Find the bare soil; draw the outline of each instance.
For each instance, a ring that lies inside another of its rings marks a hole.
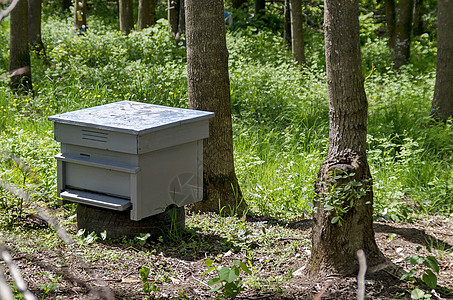
[[[166,299],[211,299],[222,294],[210,292],[207,282],[215,273],[202,274],[208,269],[204,261],[208,258],[214,259],[217,265],[231,266],[233,260],[250,261],[253,276],[244,276],[245,290],[238,294],[237,299],[356,299],[357,284],[355,277],[346,278],[334,275],[317,280],[307,277],[304,269],[310,253],[311,220],[305,220],[289,223],[262,217],[249,217],[241,225],[249,236],[242,248],[227,234],[221,234],[209,230],[209,222],[213,223],[211,227],[219,226],[219,216],[187,216],[187,229],[179,241],[174,242],[154,240],[142,245],[130,239],[90,241],[82,238],[75,238],[76,243],[69,245],[56,238],[55,230],[36,225],[34,220],[27,219],[23,234],[0,230],[0,239],[8,248],[31,291],[40,298],[49,299],[145,299],[149,298]],[[391,261],[407,271],[413,267],[404,258],[415,255],[434,255],[439,262],[438,289],[432,292],[432,299],[453,299],[453,220],[439,216],[429,216],[413,223],[375,223],[376,239],[381,250]],[[410,292],[417,286],[412,283],[400,280],[390,272],[383,270],[366,274],[366,299],[411,299]],[[155,288],[150,294],[144,293],[139,271],[142,266],[150,267],[149,284]],[[254,234],[274,232],[282,229],[280,237],[266,240],[253,239]],[[64,224],[71,235],[77,232],[74,224]],[[1,263],[7,279],[11,281],[8,267]],[[53,281],[56,289],[45,293]],[[231,222],[232,230],[238,231]]]

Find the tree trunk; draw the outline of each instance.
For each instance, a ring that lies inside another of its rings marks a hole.
[[[388,43],[389,47],[393,52],[395,45],[395,25],[396,21],[395,12],[395,0],[384,0],[385,4],[385,10],[387,27],[388,39]]]
[[[185,0],[179,0],[178,20],[178,28],[176,37],[176,41],[179,41],[181,37],[181,35],[185,34],[186,30],[185,19]]]
[[[120,31],[129,34],[132,29],[134,28],[133,7],[133,1],[131,0],[119,0],[119,7],[120,27]]]
[[[291,24],[290,5],[290,0],[284,0],[284,29],[283,36],[285,41],[290,45],[292,44],[291,41]]]
[[[256,18],[260,18],[263,14],[264,16],[265,4],[265,0],[254,0],[254,13]]]
[[[12,74],[10,84],[11,89],[16,92],[28,92],[32,90],[32,86],[30,62],[30,57],[28,39],[28,0],[20,0],[10,14],[10,40],[9,73]]]
[[[292,48],[292,59],[300,65],[304,65],[306,63],[304,51],[304,42],[303,25],[302,4],[301,0],[290,0],[291,24]]]
[[[178,32],[179,12],[179,0],[168,0],[168,25],[173,37],[177,37],[176,36]]]
[[[450,0],[438,0],[438,21],[437,50],[437,64],[435,88],[432,104],[432,114],[436,117],[446,121],[448,118],[453,116],[453,40],[450,35],[453,31],[453,20],[452,16],[453,8],[453,2]]]
[[[240,189],[234,168],[232,128],[231,107],[228,67],[228,52],[226,46],[224,15],[224,5],[222,0],[201,1],[197,0],[186,0],[186,33],[187,55],[188,85],[189,108],[215,112],[215,117],[210,122],[210,137],[204,141],[204,176],[204,182],[203,201],[196,203],[191,207],[192,211],[219,211],[223,209],[222,213],[242,214],[246,207]]]
[[[423,12],[423,0],[414,0],[413,20],[412,33],[415,36],[420,36],[423,32],[423,22],[422,18]]]
[[[232,8],[236,9],[240,9],[244,7],[243,6],[246,2],[246,0],[233,0],[232,3]]]
[[[359,26],[359,9],[357,0],[324,0],[324,18],[327,80],[330,112],[329,147],[328,156],[321,166],[315,186],[317,198],[313,204],[316,208],[313,220],[312,239],[312,252],[310,260],[310,270],[312,274],[321,275],[325,273],[353,274],[358,268],[356,254],[357,250],[364,249],[370,266],[384,259],[375,242],[373,227],[373,202],[372,181],[366,154],[367,116],[367,103],[361,66]]]
[[[42,0],[28,0],[28,42],[36,52],[44,56],[45,56],[45,49],[42,41],[41,32],[41,24]]]
[[[139,0],[138,13],[138,15],[137,30],[141,30],[147,28],[155,24],[154,16],[155,10],[155,0]]]
[[[72,5],[72,1],[70,0],[62,0],[61,3],[61,8],[62,12],[67,13],[65,12],[69,12],[70,8]]]
[[[406,64],[410,57],[410,39],[412,24],[412,19],[414,0],[399,0],[398,4],[397,15],[397,20],[395,30],[395,37],[394,60],[394,68],[397,70],[402,66]]]
[[[86,23],[86,11],[87,13],[86,6],[86,0],[76,0],[74,6],[74,30],[80,32],[78,33],[82,33],[87,30]]]

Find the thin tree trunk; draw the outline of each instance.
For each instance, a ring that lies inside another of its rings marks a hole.
[[[361,66],[359,26],[359,9],[357,0],[324,0],[324,18],[327,80],[330,112],[329,147],[328,156],[321,166],[315,186],[317,197],[314,204],[316,208],[313,220],[312,239],[312,249],[310,261],[310,270],[313,275],[327,273],[353,274],[358,270],[356,251],[360,249],[364,250],[371,265],[384,259],[375,242],[373,227],[373,200],[372,183],[366,153],[367,117],[367,103]],[[345,209],[344,214],[330,208],[327,203],[333,207]],[[354,183],[362,185],[359,187],[350,186]],[[364,190],[364,194],[359,194],[360,189]],[[342,200],[342,194],[348,197]],[[338,200],[337,204],[331,201]],[[347,190],[348,184],[351,189]]]
[[[86,6],[86,0],[78,0],[74,1],[74,30],[79,32],[80,33],[84,33],[87,29],[86,24],[86,11],[87,13]]]
[[[241,213],[245,210],[246,206],[241,193],[234,167],[231,107],[228,67],[228,52],[226,46],[224,16],[224,5],[222,0],[203,1],[195,0],[186,0],[186,32],[188,84],[189,108],[215,112],[215,118],[210,120],[210,137],[204,141],[204,184],[203,201],[196,203],[191,207],[191,211],[221,211],[228,214]]]
[[[32,90],[32,86],[30,62],[30,58],[28,38],[28,0],[20,0],[10,14],[10,40],[9,73],[12,74],[10,84],[11,89],[16,92],[28,92]]]
[[[179,10],[179,0],[168,0],[168,8],[167,6],[168,12],[168,24],[170,31],[172,34],[172,36],[176,38],[176,36],[178,32]]]
[[[290,45],[292,44],[291,39],[291,23],[290,4],[290,0],[284,0],[284,31],[283,36],[285,41]]]
[[[260,18],[263,14],[264,16],[265,4],[265,0],[254,0],[254,13],[256,18]]]
[[[154,17],[155,9],[155,0],[139,0],[138,13],[138,15],[137,30],[141,30],[151,26],[155,23]]]
[[[438,16],[437,55],[437,63],[436,78],[433,101],[432,102],[432,114],[436,117],[446,121],[448,118],[453,116],[453,41],[451,34],[453,31],[453,2],[449,0],[438,0]]]
[[[414,36],[418,36],[422,34],[423,32],[423,22],[422,18],[423,12],[423,0],[414,0],[414,4],[413,19],[412,33]]]
[[[129,34],[132,29],[134,28],[133,7],[133,1],[131,0],[119,0],[119,7],[120,27],[120,31]]]
[[[176,37],[176,41],[180,42],[179,41],[181,37],[181,35],[185,34],[186,29],[185,20],[185,0],[179,0],[178,20],[178,28]]]
[[[389,48],[394,51],[395,43],[395,28],[396,18],[395,13],[396,15],[395,8],[395,0],[384,0],[385,4],[385,10],[387,27],[388,41]]]
[[[402,66],[406,64],[410,57],[410,39],[412,24],[412,20],[413,8],[414,0],[399,0],[397,12],[397,20],[395,30],[395,37],[394,60],[394,68],[397,70]]]
[[[243,6],[246,2],[246,0],[233,0],[232,3],[232,8],[237,9],[243,8]]]
[[[41,32],[41,22],[42,0],[28,0],[28,39],[29,43],[35,51],[45,57],[45,49],[42,41]]]
[[[304,45],[303,23],[302,6],[302,0],[290,0],[291,22],[292,47],[292,59],[300,65],[304,65],[306,62],[305,58]]]

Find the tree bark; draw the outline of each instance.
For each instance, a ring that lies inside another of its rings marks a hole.
[[[168,0],[168,25],[173,37],[177,37],[176,36],[178,32],[179,12],[179,0]]]
[[[41,20],[42,4],[42,0],[28,0],[28,42],[37,53],[45,56],[45,49],[42,41],[41,32]]]
[[[28,44],[28,0],[20,0],[10,14],[10,41],[9,72],[12,76],[11,77],[10,86],[13,91],[18,92],[28,92],[32,90],[31,70],[30,63],[30,56]]]
[[[394,68],[397,70],[402,66],[406,64],[410,57],[410,39],[412,24],[412,20],[414,0],[399,0],[398,4],[397,15],[397,20],[395,28],[395,37],[394,60]]]
[[[236,9],[240,9],[244,7],[243,6],[246,2],[246,0],[233,0],[232,3],[232,8]]]
[[[215,112],[215,118],[210,120],[210,137],[204,141],[204,182],[203,201],[194,204],[191,208],[192,211],[214,211],[229,214],[242,214],[246,208],[234,169],[231,105],[228,66],[228,52],[226,46],[226,42],[224,18],[224,5],[222,0],[186,0],[186,33],[187,55],[188,85],[189,108]]]
[[[256,18],[260,18],[263,14],[264,16],[265,4],[265,0],[254,0],[254,14]]]
[[[284,29],[283,36],[285,41],[290,45],[292,45],[291,38],[291,19],[290,4],[290,0],[284,0]]]
[[[155,0],[139,0],[138,13],[138,15],[137,30],[141,30],[149,27],[153,25],[154,25],[155,21],[154,17],[155,9]]]
[[[315,186],[317,197],[314,203],[316,209],[313,220],[312,239],[312,252],[310,260],[310,272],[314,275],[329,273],[351,274],[356,272],[358,268],[356,253],[358,249],[363,249],[367,255],[368,263],[372,265],[384,259],[376,244],[372,224],[373,201],[372,180],[367,161],[366,150],[367,120],[367,103],[361,66],[359,23],[359,9],[357,0],[325,0],[324,7],[325,44],[330,126],[329,133],[329,147],[328,156],[321,166]],[[339,200],[333,207],[346,210],[342,213],[326,206],[332,200]],[[354,183],[362,185],[354,187]],[[336,217],[340,219],[334,223]]]
[[[306,63],[304,49],[304,42],[303,25],[302,4],[302,0],[290,0],[291,24],[292,48],[292,57],[295,62],[300,65],[304,65]]]
[[[423,0],[414,0],[413,19],[412,33],[414,36],[418,36],[422,34],[423,32],[423,22],[422,18],[423,12]]]
[[[120,27],[120,31],[129,34],[132,29],[134,28],[133,7],[133,1],[131,0],[119,0],[119,7]]]
[[[87,13],[86,6],[86,0],[75,0],[74,3],[74,30],[80,32],[78,33],[82,33],[87,30],[86,21],[86,11]]]
[[[395,25],[396,21],[395,10],[395,0],[384,0],[385,4],[385,10],[387,27],[388,41],[389,48],[393,51],[395,46]]]
[[[453,19],[452,15],[453,9],[453,2],[450,0],[438,0],[438,21],[437,50],[437,61],[436,78],[433,101],[432,102],[432,113],[436,118],[440,118],[444,121],[453,116],[453,40],[450,35],[453,31]]]

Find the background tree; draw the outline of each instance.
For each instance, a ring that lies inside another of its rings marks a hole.
[[[69,12],[69,10],[72,5],[72,0],[62,0],[61,3],[61,8],[62,12]]]
[[[224,20],[224,5],[222,0],[186,0],[186,33],[188,85],[189,108],[215,112],[215,117],[210,122],[210,137],[204,141],[204,184],[203,201],[194,204],[191,209],[195,211],[219,211],[219,207],[225,207],[224,213],[235,213],[236,206],[239,214],[243,212],[246,206],[242,196],[234,168],[232,126],[229,76],[228,71],[228,52],[226,46],[226,36]]]
[[[120,27],[120,31],[129,34],[132,29],[134,28],[133,7],[133,1],[131,0],[119,0],[119,11]]]
[[[412,33],[414,36],[418,36],[422,34],[423,32],[423,0],[414,0],[413,19]]]
[[[246,2],[246,0],[233,0],[232,3],[232,8],[237,9],[239,9],[243,7]]]
[[[302,10],[302,4],[301,0],[290,0],[291,27],[292,47],[292,59],[300,65],[302,65],[306,63],[305,57],[304,46],[303,19]]]
[[[284,0],[284,21],[283,36],[285,41],[290,45],[291,45],[291,23],[290,0]]]
[[[138,11],[138,15],[137,30],[141,30],[150,26],[154,25],[155,20],[154,19],[155,8],[155,4],[154,0],[139,0]]]
[[[84,32],[87,28],[86,23],[87,25],[86,14],[87,11],[86,6],[86,0],[75,0],[74,3],[74,30],[79,32],[80,33]]]
[[[388,44],[390,48],[393,52],[394,49],[395,43],[395,25],[396,21],[395,10],[395,0],[384,0],[385,10],[387,28],[388,40]]]
[[[32,85],[29,48],[28,39],[28,0],[19,0],[10,14],[10,40],[9,73],[12,74],[10,83],[11,89],[17,92],[27,92],[32,90]]]
[[[264,13],[265,7],[265,0],[254,0],[254,14],[256,18],[260,18]]]
[[[438,0],[438,23],[437,46],[437,61],[436,78],[433,101],[432,102],[432,114],[444,121],[453,116],[453,40],[450,35],[453,31],[453,19],[452,15],[453,11],[453,2],[450,0]]]
[[[168,25],[173,37],[179,42],[181,35],[185,33],[185,7],[184,0],[168,0]]]
[[[329,154],[319,170],[315,187],[317,198],[314,203],[315,209],[312,230],[312,249],[310,261],[311,272],[316,275],[321,272],[349,274],[357,270],[356,250],[364,250],[371,265],[383,259],[375,240],[373,228],[373,201],[372,180],[367,160],[366,149],[367,123],[367,103],[362,72],[359,27],[359,9],[357,0],[324,0],[325,48],[328,92],[329,100]]]
[[[41,18],[42,4],[42,0],[28,0],[28,40],[30,44],[34,50],[40,53],[45,54],[45,49],[42,41],[41,32]]]
[[[394,68],[397,69],[406,64],[410,57],[410,44],[412,28],[412,18],[413,14],[414,0],[399,0],[397,8],[397,19],[395,27],[395,33],[394,58]]]

